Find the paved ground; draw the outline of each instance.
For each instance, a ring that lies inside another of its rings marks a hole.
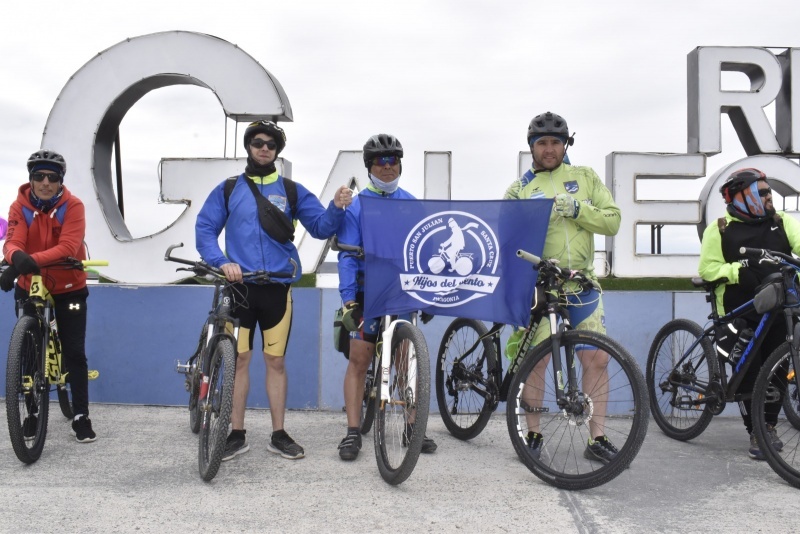
[[[378,475],[370,434],[356,463],[340,462],[336,447],[344,432],[343,413],[294,411],[287,413],[287,429],[306,449],[306,459],[290,462],[266,451],[270,415],[265,411],[248,411],[250,452],[224,464],[211,484],[202,482],[196,470],[197,439],[189,430],[186,408],[138,406],[92,405],[92,421],[100,439],[94,444],[77,444],[55,405],[45,450],[39,462],[27,467],[17,460],[11,448],[5,423],[0,425],[0,532],[351,532],[519,532],[534,529],[549,532],[797,532],[798,492],[773,473],[767,464],[746,458],[747,441],[739,418],[718,417],[695,442],[681,443],[666,438],[652,422],[642,450],[630,469],[605,486],[580,492],[561,491],[540,481],[518,461],[507,436],[504,414],[497,414],[483,433],[468,443],[451,438],[436,414],[432,414],[427,433],[440,444],[437,453],[422,457],[411,477],[399,487],[390,487]]]

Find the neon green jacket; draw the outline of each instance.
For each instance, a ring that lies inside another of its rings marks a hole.
[[[591,276],[594,270],[594,234],[613,236],[618,232],[621,221],[621,211],[615,203],[611,194],[598,176],[589,166],[572,166],[563,164],[552,171],[540,171],[519,193],[519,199],[538,198],[552,198],[561,193],[567,193],[581,203],[577,219],[565,218],[552,211],[543,253],[546,259],[558,259],[561,266],[574,270],[580,270]]]
[[[712,281],[727,277],[727,282],[716,287],[715,293],[718,309],[721,314],[731,310],[724,310],[723,299],[726,285],[739,284],[739,270],[741,266],[740,262],[726,263],[722,251],[722,241],[717,219],[714,219],[706,228],[703,234],[701,247],[700,260],[698,268],[699,275],[706,281]],[[800,223],[793,216],[788,216],[783,212],[777,212],[783,221],[784,230],[795,255],[800,255]],[[725,218],[728,224],[742,222],[725,211]]]

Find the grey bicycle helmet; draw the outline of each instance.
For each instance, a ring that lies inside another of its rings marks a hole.
[[[66,173],[67,165],[63,156],[51,150],[40,150],[35,152],[28,158],[27,167],[29,174],[41,170],[50,170],[59,174],[63,178]]]
[[[767,176],[760,170],[753,168],[743,168],[733,172],[720,187],[719,191],[722,195],[726,204],[731,203],[736,194],[748,187],[753,183],[760,180],[767,180]]]
[[[374,159],[383,156],[392,156],[403,157],[403,147],[397,138],[389,134],[380,134],[371,136],[363,147],[363,157],[366,168],[370,168]]]
[[[284,130],[275,123],[271,121],[261,120],[249,124],[244,133],[244,144],[246,151],[253,137],[259,133],[263,133],[270,136],[277,144],[277,155],[285,148],[286,142],[286,138]]]
[[[571,146],[573,143],[573,138],[570,136],[566,120],[559,115],[548,111],[533,118],[530,123],[527,132],[527,139],[529,146],[534,136],[552,136],[561,138]]]

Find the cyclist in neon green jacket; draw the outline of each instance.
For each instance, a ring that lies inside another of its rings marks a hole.
[[[554,198],[554,203],[543,252],[543,258],[559,260],[561,268],[580,271],[594,279],[594,234],[614,236],[620,228],[621,214],[610,193],[596,173],[589,167],[567,165],[564,161],[567,149],[575,140],[570,135],[566,121],[559,115],[549,112],[533,117],[526,136],[533,156],[533,167],[507,190],[506,198],[532,199],[541,198]],[[584,368],[584,383],[606,384],[601,390],[595,388],[594,415],[589,425],[591,436],[583,457],[608,464],[618,451],[604,434],[608,377],[606,369],[608,357],[593,350],[594,359],[584,358],[582,352],[578,354]],[[606,334],[602,298],[599,290],[570,294],[568,310],[572,327]],[[541,455],[542,434],[532,430],[527,437],[531,455]],[[539,325],[530,346],[534,346],[550,335],[549,321],[544,320]],[[523,331],[515,331],[507,344],[507,355],[514,357]],[[541,405],[541,399],[535,398],[541,388],[524,388],[523,394],[534,405]],[[538,413],[531,413],[528,417],[529,428],[538,430]]]

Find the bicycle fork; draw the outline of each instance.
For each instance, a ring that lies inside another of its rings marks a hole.
[[[380,368],[379,372],[380,378],[379,388],[380,402],[381,409],[383,409],[386,402],[391,402],[391,386],[404,387],[404,393],[402,397],[406,400],[401,403],[408,404],[414,404],[416,397],[416,383],[413,379],[404,384],[391,384],[390,382],[392,359],[392,337],[397,326],[402,323],[412,324],[407,321],[398,319],[391,322],[391,316],[385,316],[384,320],[388,327],[381,333],[382,341],[382,345],[380,357]],[[411,346],[409,343],[408,352],[405,357],[405,368],[404,372],[405,376],[410,377],[416,376],[416,371],[417,359],[411,352]],[[401,362],[395,361],[395,366],[398,366]],[[400,350],[404,350],[401,346]]]

